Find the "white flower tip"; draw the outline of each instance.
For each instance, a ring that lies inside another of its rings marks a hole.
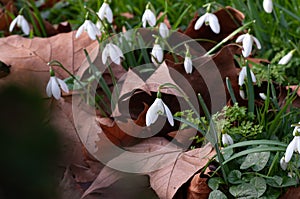
[[[239,90],[240,97],[243,99],[246,99],[244,90]]]
[[[286,162],[284,156],[280,159],[280,167],[284,170],[288,169],[287,168],[288,163]]]
[[[272,0],[264,0],[263,3],[263,7],[266,13],[271,13],[273,9],[273,4]]]
[[[259,93],[259,96],[262,98],[260,99],[266,100],[267,96],[263,93]]]

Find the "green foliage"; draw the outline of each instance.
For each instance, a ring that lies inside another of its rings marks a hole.
[[[247,111],[246,107],[240,107],[236,102],[232,107],[228,106],[225,106],[222,111],[213,115],[213,121],[214,119],[216,125],[216,129],[220,132],[229,134],[235,138],[235,140],[239,141],[246,140],[252,138],[258,134],[262,133],[262,126],[253,123],[253,114],[248,114]]]

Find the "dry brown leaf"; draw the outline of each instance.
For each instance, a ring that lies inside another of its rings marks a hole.
[[[90,194],[95,193],[101,193],[101,189],[102,189],[106,188],[110,186],[120,179],[126,176],[128,174],[109,168],[111,167],[105,167],[103,168],[97,177],[88,189],[83,193],[82,198],[84,198]]]
[[[208,144],[202,148],[199,148],[182,153],[178,157],[175,162],[170,162],[170,165],[167,165],[163,168],[159,170],[153,172],[149,174],[151,186],[156,192],[161,199],[169,199],[173,198],[179,188],[185,183],[198,171],[205,166],[211,157],[215,155],[215,153],[212,149],[212,145]]]
[[[200,177],[200,174],[196,174],[193,178],[188,189],[187,195],[187,199],[207,199],[211,191],[207,184],[207,178],[204,178]]]
[[[290,85],[292,86],[286,86],[286,90],[291,89],[293,90],[291,91],[295,91],[297,88],[297,94],[300,98],[300,91],[299,86],[295,85]]]
[[[215,153],[212,149],[212,146],[208,144],[204,148],[200,148],[182,153],[182,150],[165,139],[161,137],[152,137],[136,145],[130,147],[126,147],[126,151],[114,159],[107,163],[107,167],[102,170],[97,178],[88,190],[84,193],[84,197],[98,190],[97,193],[99,193],[99,190],[110,186],[120,179],[127,175],[120,171],[128,169],[132,169],[141,174],[149,174],[151,187],[155,190],[159,198],[163,199],[166,198],[172,198],[180,187],[185,183],[198,171],[202,168]],[[119,169],[119,171],[109,168],[111,167]],[[147,157],[144,153],[151,154]]]
[[[72,169],[72,174],[73,174],[76,181],[76,182],[80,183],[84,183],[93,182],[96,178],[102,169],[103,169],[104,165],[97,161],[85,160],[86,164],[87,165],[72,164],[70,167],[71,171]]]
[[[76,182],[72,175],[72,173],[70,170],[70,168],[66,168],[63,178],[61,181],[59,185],[59,189],[60,197],[62,199],[72,198],[73,199],[80,199],[83,192],[80,187]]]
[[[48,99],[49,115],[49,123],[62,133],[61,137],[63,142],[62,153],[62,162],[60,162],[61,166],[66,167],[72,164],[83,164],[86,157],[84,149],[80,139],[77,134],[77,130],[73,120],[72,109],[72,97],[67,97],[58,101],[53,99]]]
[[[49,79],[49,68],[46,64],[52,60],[59,60],[71,73],[76,74],[80,67],[82,62],[85,58],[83,50],[85,47],[88,52],[98,44],[90,39],[85,33],[77,39],[75,39],[75,32],[71,32],[69,33],[64,33],[48,38],[37,38],[30,39],[15,35],[0,39],[0,60],[6,64],[11,66],[9,75],[0,79],[0,86],[7,84],[14,83],[31,88],[38,88],[43,94],[45,91],[46,85]],[[58,67],[54,67],[56,75],[61,78],[65,78],[69,76],[65,71]]]

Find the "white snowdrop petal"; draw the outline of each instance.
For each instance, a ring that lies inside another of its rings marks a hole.
[[[239,37],[236,39],[236,43],[242,42],[246,34],[242,34],[244,35],[237,36]]]
[[[287,148],[285,154],[285,162],[287,163],[291,160],[295,147],[296,141],[295,136],[294,138],[290,143]]]
[[[52,88],[51,90],[52,81],[51,83],[52,79],[50,76],[50,78],[46,88],[46,92],[48,97],[51,97],[52,95]]]
[[[154,123],[155,123],[158,117],[158,112],[163,112],[164,110],[162,103],[162,100],[160,98],[156,98],[156,99],[153,103],[149,108],[146,114],[146,125],[149,126]]]
[[[156,18],[154,14],[151,10],[147,10],[149,11],[148,14],[148,22],[151,27],[154,27],[156,23]]]
[[[266,100],[267,96],[263,93],[259,93],[259,96],[262,98],[260,99]]]
[[[255,83],[256,81],[256,77],[254,73],[253,73],[251,69],[250,68],[251,79],[252,77],[252,82]]]
[[[270,13],[272,12],[273,8],[273,4],[272,0],[264,0],[263,3],[263,7],[265,11],[265,12]]]
[[[9,27],[9,32],[13,32],[12,31],[14,28],[17,22],[18,18],[16,17],[11,23]]]
[[[239,94],[242,99],[246,99],[244,90],[239,90]]]
[[[242,53],[245,58],[249,56],[251,53],[252,49],[253,41],[251,37],[251,35],[247,34],[246,35],[243,40],[243,48]]]
[[[87,23],[86,30],[87,28],[87,32],[89,36],[92,40],[95,40],[96,38],[96,32],[94,30],[93,25],[91,21],[90,21]]]
[[[293,55],[290,51],[288,54],[287,54],[279,60],[278,64],[283,65],[287,64],[291,59]]]
[[[28,23],[26,19],[23,17],[22,21],[21,28],[25,35],[29,35],[30,31],[30,28]]]
[[[217,17],[216,16],[216,15],[209,13],[209,15],[207,16],[209,23],[209,25],[214,33],[219,34],[220,30],[220,25]]]
[[[258,49],[261,49],[261,45],[259,41],[256,37],[252,36],[252,38],[254,41]]]
[[[169,36],[169,30],[166,24],[162,22],[159,27],[159,32],[162,38],[165,38]]]
[[[58,78],[57,79],[57,80],[61,88],[64,92],[69,93],[69,90],[67,84],[62,80]]]
[[[206,16],[207,15],[204,15],[200,17],[196,22],[194,28],[195,30],[199,30],[202,26],[205,20]]]
[[[287,168],[287,162],[286,164],[285,159],[283,156],[280,161],[280,165],[283,170],[286,170]]]
[[[109,23],[112,23],[113,19],[113,14],[111,9],[109,5],[108,5],[106,9],[106,14],[105,12],[107,20]]]
[[[106,7],[107,5],[107,3],[103,3],[100,8],[97,14],[98,14],[99,17],[102,21],[104,19]]]
[[[187,74],[191,74],[192,73],[192,69],[193,69],[191,57],[186,56],[184,62],[184,67]]]
[[[102,63],[105,64],[106,64],[109,54],[109,48],[110,44],[106,44],[106,45],[102,52]]]
[[[112,61],[117,64],[120,64],[120,58],[117,51],[116,52],[116,48],[114,44],[110,44],[109,53],[109,55]]]
[[[58,100],[58,98],[59,100],[61,96],[61,92],[60,89],[58,85],[58,83],[55,76],[54,76],[50,78],[53,78],[51,82],[52,83],[51,87],[53,96],[54,96],[54,98]]]
[[[172,114],[170,110],[166,104],[162,102],[165,110],[165,112],[167,116],[167,118],[171,126],[174,126],[174,119]]]
[[[239,86],[242,86],[244,84],[245,80],[245,79],[247,75],[246,67],[242,67],[242,68],[239,75],[238,82]]]

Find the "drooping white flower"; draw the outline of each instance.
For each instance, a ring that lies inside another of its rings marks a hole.
[[[246,99],[244,89],[243,91],[243,87],[242,87],[245,82],[245,80],[247,76],[247,67],[245,66],[243,67],[242,68],[239,75],[238,82],[239,87],[240,85],[239,93],[242,99]],[[253,83],[255,83],[256,82],[256,78],[253,72],[250,69],[251,78]]]
[[[295,150],[295,152],[299,152],[300,150],[300,136],[294,136],[293,140],[291,141],[286,150],[285,155],[285,161],[288,163],[291,159],[294,152]]]
[[[187,49],[184,61],[184,67],[187,74],[191,74],[192,72],[193,67],[192,63],[191,54],[190,54],[188,45],[186,45],[186,49]]]
[[[151,57],[152,63],[154,63],[157,67],[163,60],[163,51],[160,45],[159,44],[155,43],[151,52]]]
[[[187,74],[191,74],[192,72],[192,67],[193,69],[191,57],[186,56],[184,62],[184,67]]]
[[[281,65],[285,65],[290,61],[292,57],[294,52],[295,52],[295,49],[289,52],[283,57],[279,60],[278,64]]]
[[[116,45],[112,43],[107,43],[102,53],[102,61],[104,65],[107,61],[109,56],[111,60],[111,61],[119,65],[120,65],[121,61],[121,58],[125,59],[124,58],[124,56],[120,48]]]
[[[154,27],[156,23],[156,18],[153,12],[148,8],[147,7],[142,17],[142,24],[145,29],[146,27],[147,21],[148,23],[151,27]]]
[[[104,1],[104,2],[97,13],[97,14],[101,20],[104,20],[105,17],[109,23],[112,23],[113,19],[113,14],[111,9],[108,3]]]
[[[288,163],[285,161],[285,157],[283,156],[280,160],[280,167],[284,170],[288,169],[287,168]]]
[[[74,37],[78,38],[83,32],[84,31],[86,31],[91,39],[94,40],[96,39],[96,36],[100,36],[101,34],[100,30],[98,29],[94,23],[89,20],[85,20],[83,24],[81,25],[77,31],[76,36]]]
[[[273,8],[273,4],[272,0],[264,0],[263,3],[263,7],[265,11],[265,12],[270,13],[272,12]]]
[[[245,80],[247,76],[247,69],[245,65],[244,68],[243,66],[240,72],[238,82],[239,86],[242,86],[245,82]],[[252,77],[252,82],[254,83],[256,82],[256,78],[254,74],[250,68],[251,79]]]
[[[259,96],[262,98],[260,99],[266,100],[267,96],[263,93],[259,93]]]
[[[246,99],[246,96],[244,91],[242,87],[240,87],[239,92],[239,94],[242,99]]]
[[[162,38],[167,38],[168,37],[170,33],[169,34],[169,30],[167,26],[163,21],[161,24],[160,22],[159,31],[159,32]]]
[[[243,48],[242,53],[245,58],[249,56],[251,54],[252,50],[253,41],[254,41],[258,49],[261,49],[261,45],[258,39],[252,35],[248,34],[250,33],[245,33],[247,34],[240,35],[236,40],[237,43],[242,42],[242,44]]]
[[[168,121],[172,127],[173,125],[174,127],[174,119],[172,114],[170,110],[167,105],[163,102],[161,98],[156,98],[156,99],[152,105],[149,108],[146,114],[146,125],[149,126],[154,123],[155,123],[158,118],[158,116],[163,114],[165,113],[167,117]]]
[[[300,128],[299,126],[295,126],[294,130],[293,131],[294,138],[293,139],[288,146],[285,153],[285,162],[288,163],[291,159],[294,152],[296,152],[300,153]]]
[[[214,33],[219,34],[220,30],[220,25],[218,19],[216,15],[212,13],[208,13],[208,12],[206,13],[199,18],[196,22],[194,28],[196,30],[200,29],[205,22],[205,25],[209,25],[211,29]]]
[[[61,88],[64,92],[68,93],[69,91],[68,87],[64,81],[56,77],[53,70],[50,67],[50,79],[47,85],[46,90],[47,96],[50,97],[53,95],[55,99],[59,100],[61,96]]]
[[[225,147],[229,145],[232,145],[234,142],[232,138],[229,134],[225,133],[223,134],[222,135],[222,142]]]
[[[20,27],[25,35],[29,35],[30,31],[29,23],[27,21],[24,17],[23,15],[19,14],[11,23],[9,27],[9,30],[11,33],[14,28],[16,24],[18,28],[19,27]]]

